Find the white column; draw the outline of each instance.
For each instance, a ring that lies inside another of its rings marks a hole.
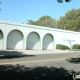
[[[41,37],[40,41],[41,39],[40,44],[40,50],[42,50],[43,46],[43,39]]]
[[[8,50],[6,49],[7,47],[7,35],[4,34],[3,39],[3,50]]]
[[[24,34],[23,43],[23,50],[26,50],[27,43],[27,39],[25,35]]]

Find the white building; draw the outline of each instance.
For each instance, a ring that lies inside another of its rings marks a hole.
[[[52,49],[52,50],[56,48],[56,44],[62,44],[66,45],[70,47],[70,45],[69,40],[73,46],[74,43],[75,44],[80,44],[80,33],[78,32],[76,32],[64,30],[52,28],[43,27],[39,26],[31,25],[16,23],[5,21],[0,21],[0,50],[31,50],[35,49],[42,50],[46,49],[44,50]]]

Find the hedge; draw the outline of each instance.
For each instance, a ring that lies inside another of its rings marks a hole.
[[[72,47],[72,49],[80,49],[80,44],[74,44]]]
[[[56,49],[67,50],[65,49],[70,49],[68,46],[60,44],[57,44],[56,47]]]

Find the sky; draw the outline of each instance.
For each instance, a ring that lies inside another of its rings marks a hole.
[[[60,19],[60,17],[65,15],[66,12],[72,9],[79,9],[80,7],[80,0],[72,0],[72,1],[68,3],[64,2],[62,3],[58,3],[57,0],[0,0],[1,2],[0,9],[1,7],[0,16],[0,20],[4,20],[9,21],[21,23],[24,22],[22,23],[27,23],[27,20],[31,20],[35,21],[39,19],[41,17],[46,15],[50,16],[55,19]]]

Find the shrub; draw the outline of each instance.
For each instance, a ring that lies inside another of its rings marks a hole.
[[[70,49],[68,46],[60,44],[57,44],[56,47],[56,49],[67,50],[65,49]]]
[[[72,47],[72,49],[80,49],[80,44],[74,44]]]

